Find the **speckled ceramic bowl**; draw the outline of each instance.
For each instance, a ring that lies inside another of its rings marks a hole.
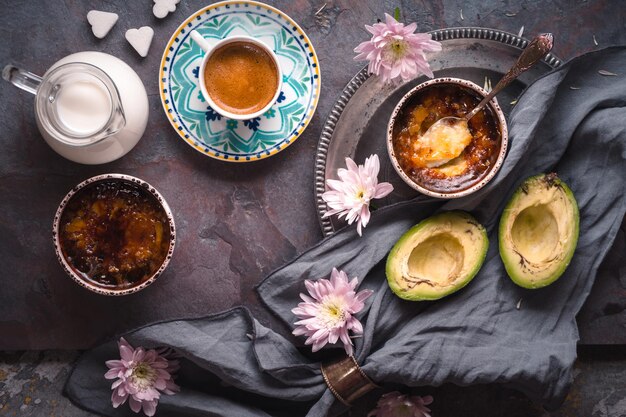
[[[66,273],[77,283],[87,289],[99,294],[111,296],[120,296],[135,293],[143,289],[152,284],[168,265],[174,250],[176,237],[174,220],[170,209],[167,203],[163,197],[156,189],[146,182],[138,178],[122,174],[115,174],[113,173],[100,175],[90,178],[82,182],[75,187],[64,197],[57,210],[54,218],[53,229],[53,242],[57,258]],[[170,240],[167,254],[157,271],[148,278],[135,286],[117,289],[113,287],[107,287],[95,284],[76,273],[63,254],[61,247],[59,229],[62,215],[70,199],[85,187],[89,186],[102,181],[114,181],[127,182],[141,187],[152,195],[158,202],[166,215],[170,230]]]
[[[429,189],[413,180],[401,167],[394,152],[393,141],[393,135],[394,125],[400,112],[413,96],[419,92],[433,85],[450,84],[456,85],[468,88],[476,92],[479,96],[484,97],[489,93],[485,90],[472,82],[462,79],[445,77],[447,78],[438,78],[427,81],[418,85],[405,94],[396,106],[389,120],[387,132],[387,148],[390,159],[394,168],[403,181],[411,187],[419,192],[436,198],[449,199],[463,197],[471,194],[484,187],[496,174],[500,168],[505,158],[508,142],[508,133],[506,121],[503,113],[495,98],[489,103],[490,107],[497,119],[499,129],[501,138],[500,147],[496,161],[488,170],[486,174],[476,183],[466,188],[449,192],[434,191]]]

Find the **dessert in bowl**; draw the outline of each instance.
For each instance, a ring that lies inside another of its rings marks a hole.
[[[173,217],[168,205],[158,191],[143,180],[123,174],[104,174],[85,180],[69,192],[60,204],[54,219],[53,236],[57,258],[66,272],[75,282],[96,293],[107,295],[124,295],[136,292],[146,287],[156,280],[169,263],[175,246],[175,227]]]
[[[429,129],[438,120],[449,116],[462,117],[473,109],[488,93],[483,89],[470,81],[453,78],[438,78],[420,84],[404,95],[393,111],[387,128],[387,145],[390,158],[396,171],[407,184],[421,193],[438,198],[456,198],[468,195],[480,189],[492,179],[500,168],[506,154],[508,134],[504,115],[495,99],[468,121],[466,128],[460,130],[452,127],[440,126],[434,131]]]

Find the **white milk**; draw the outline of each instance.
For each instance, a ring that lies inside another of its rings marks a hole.
[[[72,146],[61,142],[43,126],[42,122],[37,118],[38,127],[47,143],[62,156],[76,162],[86,164],[100,164],[110,162],[123,156],[135,146],[143,135],[147,124],[149,112],[149,102],[143,83],[134,70],[123,61],[111,55],[93,51],[86,51],[72,54],[56,62],[49,70],[49,72],[62,65],[73,63],[87,63],[97,67],[108,75],[115,85],[120,99],[125,121],[124,127],[116,133],[95,144],[87,146]],[[109,96],[102,84],[90,85],[81,84],[63,93],[68,93],[66,98],[58,97],[65,103],[58,103],[57,121],[60,115],[64,120],[60,121],[75,131],[87,132],[84,136],[79,133],[75,136],[89,137],[94,134],[107,123],[111,108],[116,105],[115,100],[109,102]],[[89,111],[69,103],[85,102],[85,96],[89,96]],[[79,77],[74,81],[97,82],[89,77]],[[82,120],[86,113],[89,117],[88,123]],[[107,120],[103,122],[105,112]],[[104,92],[106,99],[101,99]],[[85,90],[90,92],[85,95]]]
[[[112,107],[111,97],[105,86],[99,81],[94,79],[92,80],[79,80],[65,85],[61,88],[57,97],[56,111],[60,121],[69,131],[73,132],[78,136],[85,136],[96,132],[103,128],[108,121],[111,115]]]

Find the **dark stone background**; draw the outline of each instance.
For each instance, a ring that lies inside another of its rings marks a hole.
[[[98,166],[84,166],[66,160],[54,153],[40,137],[33,116],[33,97],[5,82],[0,85],[1,102],[0,209],[0,258],[6,272],[0,279],[0,349],[82,349],[136,326],[161,319],[202,315],[244,303],[264,322],[271,323],[271,317],[259,306],[253,288],[265,275],[322,238],[313,203],[313,171],[315,151],[322,124],[341,89],[363,64],[352,61],[352,49],[368,36],[363,27],[400,5],[405,21],[417,21],[421,31],[461,25],[493,27],[516,33],[522,25],[529,36],[542,31],[552,31],[556,37],[555,53],[564,59],[595,48],[594,34],[600,47],[626,41],[622,2],[589,1],[553,3],[526,1],[521,3],[490,1],[470,5],[460,1],[432,2],[330,1],[279,1],[273,3],[298,21],[310,36],[321,61],[323,86],[318,111],[302,137],[286,150],[269,159],[247,164],[233,164],[212,159],[190,149],[176,134],[164,116],[157,90],[158,64],[166,41],[183,19],[206,3],[184,0],[173,14],[160,21],[152,15],[149,1],[111,2],[65,0],[5,2],[0,17],[0,63],[14,62],[40,75],[58,59],[76,51],[97,50],[117,55],[132,66],[142,78],[149,95],[151,112],[146,132],[136,148],[117,162]],[[85,290],[66,277],[54,256],[50,233],[54,212],[66,192],[87,177],[108,172],[121,172],[145,179],[159,189],[173,209],[179,238],[172,262],[156,283],[141,293],[121,298],[102,297]],[[613,274],[608,290],[595,295],[581,325],[585,343],[626,343],[625,332],[613,331],[626,323],[626,284]],[[91,8],[119,13],[120,19],[104,40],[94,38],[85,16]],[[126,29],[150,24],[156,32],[147,59],[140,58],[124,38]]]
[[[322,71],[322,93],[317,112],[303,136],[290,147],[272,158],[249,164],[232,164],[211,159],[194,151],[178,137],[163,114],[157,90],[158,63],[167,40],[183,19],[210,1],[182,0],[176,11],[160,21],[151,14],[152,1],[0,0],[0,64],[14,63],[40,75],[61,57],[83,50],[97,50],[118,56],[134,68],[143,80],[149,95],[151,112],[146,133],[136,148],[119,161],[99,166],[82,166],[61,158],[46,145],[35,126],[32,96],[4,82],[0,83],[0,228],[0,261],[5,270],[0,279],[0,349],[82,349],[141,324],[167,318],[203,315],[243,303],[265,324],[278,326],[260,305],[252,288],[268,273],[321,239],[313,199],[313,170],[316,145],[325,118],[344,85],[364,64],[352,61],[353,47],[369,37],[363,27],[400,5],[404,22],[416,21],[420,31],[459,26],[493,27],[516,34],[523,25],[525,37],[549,30],[556,35],[554,53],[565,61],[581,53],[610,45],[626,43],[626,6],[621,0],[500,0],[468,1],[290,0],[268,1],[298,21],[314,43]],[[137,176],[156,186],[173,208],[179,239],[170,267],[152,286],[138,294],[121,298],[100,297],[81,288],[64,275],[54,256],[50,230],[55,209],[67,191],[85,178],[107,172],[119,172]],[[13,414],[24,404],[23,415],[85,415],[59,397],[60,387],[76,353],[50,351],[0,354],[0,416]],[[598,348],[584,348],[574,391],[558,415],[626,416],[626,355],[623,347],[615,346],[609,351]],[[579,320],[583,344],[626,343],[626,261],[619,269],[605,267]],[[444,387],[436,390],[435,415],[532,416],[547,415],[516,394],[498,387]],[[93,37],[85,15],[92,9],[119,13],[120,19],[104,40]],[[156,33],[147,58],[140,58],[124,38],[125,30],[149,25]],[[608,256],[624,258],[625,248],[617,246]],[[361,415],[376,399],[371,396],[354,415]]]

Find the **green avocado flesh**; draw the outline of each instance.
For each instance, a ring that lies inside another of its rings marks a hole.
[[[530,289],[544,287],[557,280],[563,273],[571,260],[577,244],[579,231],[579,215],[577,203],[572,192],[565,183],[558,178],[556,174],[541,174],[527,179],[516,191],[507,205],[500,220],[499,235],[499,251],[508,275],[519,286]]]
[[[479,270],[485,258],[488,247],[488,240],[485,229],[470,214],[460,211],[452,211],[435,215],[424,220],[407,231],[396,243],[388,256],[386,266],[386,274],[389,286],[394,293],[401,298],[414,301],[423,300],[436,300],[457,291],[469,283]]]

